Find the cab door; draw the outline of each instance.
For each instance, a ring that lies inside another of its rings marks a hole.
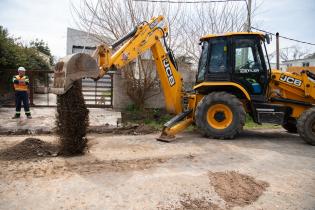
[[[252,97],[253,99],[257,98],[263,101],[268,83],[268,75],[266,66],[264,61],[263,52],[261,48],[260,41],[258,37],[254,36],[246,36],[239,36],[233,37],[232,42],[232,72],[233,70],[232,79],[234,82],[238,83],[244,87]]]
[[[231,78],[230,75],[231,72],[229,56],[229,48],[227,39],[224,37],[220,37],[204,41],[202,47],[202,51],[199,62],[198,71],[197,82],[208,81],[230,81]]]

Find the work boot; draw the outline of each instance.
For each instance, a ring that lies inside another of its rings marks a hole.
[[[16,119],[20,118],[20,115],[15,115],[10,119]]]
[[[27,117],[28,119],[32,119],[32,116],[31,115],[27,115]]]

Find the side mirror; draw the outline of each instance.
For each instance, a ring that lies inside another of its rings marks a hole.
[[[267,34],[265,35],[265,39],[268,45],[269,43],[270,45],[271,39],[271,38],[269,34]]]

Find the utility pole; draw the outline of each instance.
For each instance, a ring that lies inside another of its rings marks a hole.
[[[249,32],[250,30],[251,32],[251,10],[252,0],[246,0],[247,2],[247,24],[246,22],[244,30]]]
[[[246,1],[247,11],[247,20],[244,25],[244,31],[249,32],[251,31],[251,0],[244,0]],[[242,51],[242,63],[246,64],[248,57],[248,48],[247,48]]]
[[[276,36],[276,67],[279,71],[280,67],[280,59],[279,56],[280,58],[279,45],[279,34],[277,31]]]

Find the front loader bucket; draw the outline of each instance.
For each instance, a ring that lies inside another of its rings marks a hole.
[[[71,88],[74,81],[87,77],[90,78],[97,78],[99,74],[99,70],[98,65],[95,59],[88,54],[82,53],[75,53],[77,54],[72,54],[65,57],[59,60],[55,67],[54,76],[53,86],[50,90],[50,92],[60,95],[65,93]]]

